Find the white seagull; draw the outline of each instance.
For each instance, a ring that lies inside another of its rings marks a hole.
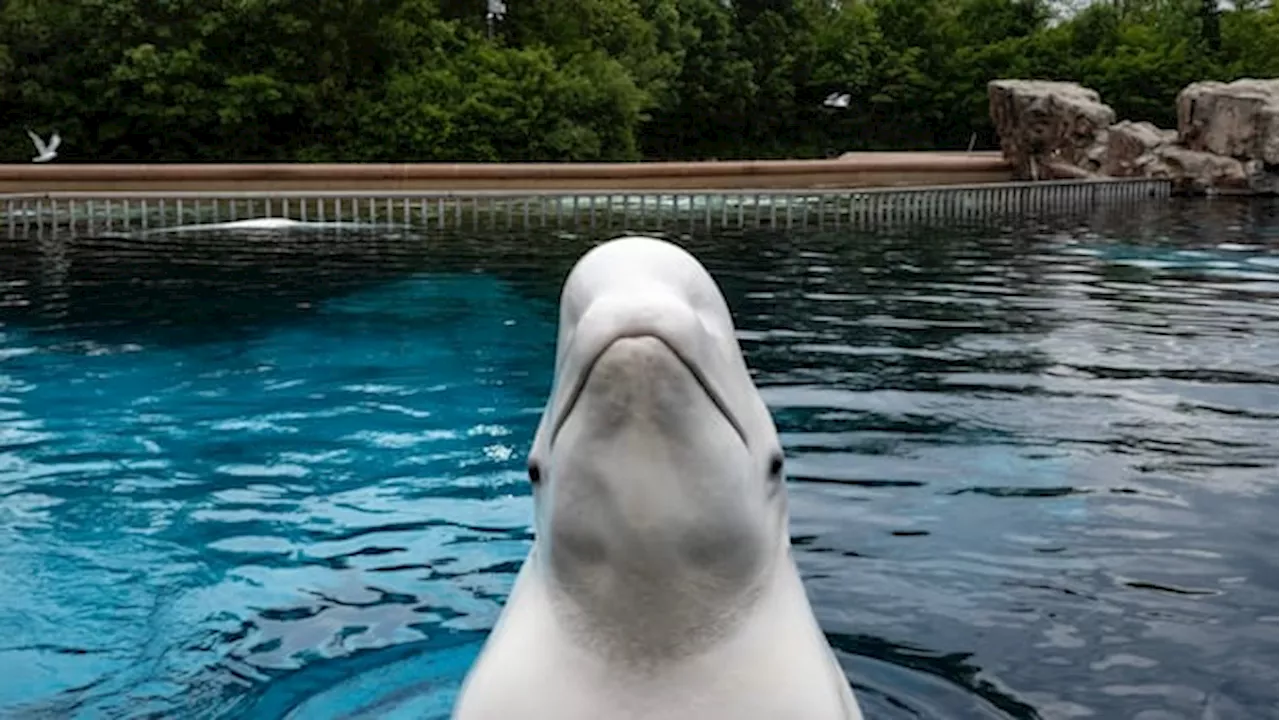
[[[848,108],[851,101],[851,95],[847,93],[842,94],[837,92],[833,92],[824,100],[823,104],[828,107],[839,108]]]
[[[57,149],[61,142],[60,135],[55,131],[50,138],[47,144],[38,136],[28,128],[27,133],[31,139],[36,148],[38,155],[32,158],[32,162],[39,163],[49,162],[57,156]]]

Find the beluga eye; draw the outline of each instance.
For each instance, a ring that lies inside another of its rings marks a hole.
[[[775,451],[770,459],[769,466],[769,474],[772,479],[780,479],[782,473],[784,462],[784,458],[781,451]]]
[[[533,485],[537,485],[541,483],[542,477],[540,465],[535,460],[530,460],[528,466],[528,476],[530,481]]]

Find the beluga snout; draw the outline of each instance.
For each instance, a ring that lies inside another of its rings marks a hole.
[[[746,435],[735,414],[744,410],[731,407],[715,370],[728,359],[719,352],[724,340],[712,317],[707,319],[685,298],[659,282],[642,283],[633,276],[631,282],[593,300],[580,314],[567,340],[561,373],[565,385],[557,388],[550,445],[554,445],[561,428],[586,392],[623,414],[629,408],[639,415],[646,409],[657,414],[649,418],[679,423],[684,414],[677,409],[698,395],[705,395],[746,443]]]

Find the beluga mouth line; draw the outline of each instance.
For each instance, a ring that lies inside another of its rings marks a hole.
[[[702,390],[721,412],[726,420],[735,430],[745,443],[747,442],[745,430],[697,364],[690,361],[678,348],[659,333],[651,332],[634,332],[617,335],[596,353],[583,372],[576,377],[573,389],[568,395],[564,406],[558,413],[551,437],[553,445],[564,422],[573,411],[579,397],[600,358],[621,341],[636,339],[652,339],[661,343],[672,355],[678,359],[697,381]]]

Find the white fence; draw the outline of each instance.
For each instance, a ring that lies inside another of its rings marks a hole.
[[[885,225],[980,220],[1082,210],[1106,204],[1143,203],[1170,197],[1170,181],[1145,179],[1112,179],[933,186],[929,187],[813,190],[676,190],[665,192],[556,191],[382,192],[64,192],[0,195],[0,228],[9,238],[65,234],[76,235],[123,234],[200,230],[224,223],[276,218],[258,227],[286,226],[291,221],[319,229],[396,226],[428,230],[495,231],[546,228],[621,230],[725,228],[875,227]]]

